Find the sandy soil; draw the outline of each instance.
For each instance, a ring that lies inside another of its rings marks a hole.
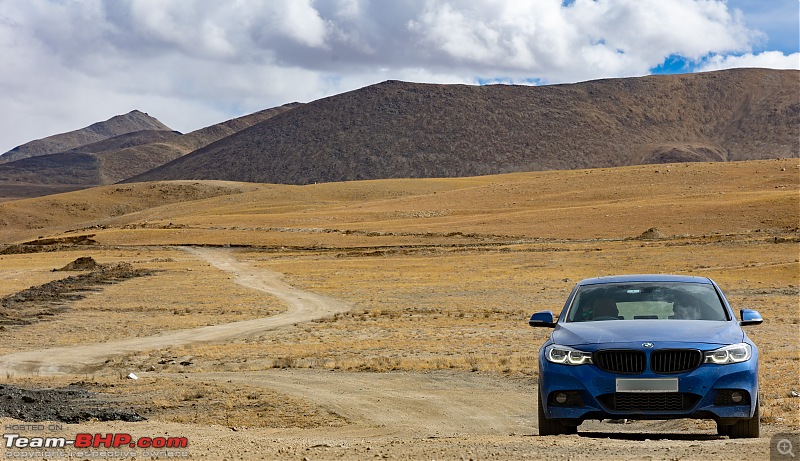
[[[356,459],[389,458],[412,459],[705,459],[769,459],[770,428],[762,438],[751,440],[731,440],[716,436],[713,423],[689,421],[639,422],[621,425],[604,422],[586,422],[576,436],[538,437],[535,418],[536,389],[532,378],[516,378],[459,371],[369,373],[311,370],[273,370],[255,372],[164,374],[154,372],[161,380],[179,379],[263,388],[308,400],[346,419],[346,424],[329,427],[268,429],[231,426],[205,426],[150,420],[136,423],[92,422],[64,426],[46,436],[62,433],[68,437],[80,433],[129,433],[136,437],[188,437],[188,449],[164,451],[163,456],[187,454],[198,459]],[[0,357],[0,370],[11,372],[59,373],[85,371],[116,355],[195,342],[217,341],[259,333],[264,334],[281,326],[313,320],[348,310],[347,303],[293,287],[282,281],[279,274],[238,261],[228,249],[194,249],[189,253],[233,274],[236,283],[280,297],[290,306],[286,313],[263,319],[172,332],[146,338],[12,354]],[[2,418],[0,422],[7,429],[23,422]],[[27,452],[21,449],[6,449],[6,457]],[[116,455],[128,450],[124,448],[113,450]]]

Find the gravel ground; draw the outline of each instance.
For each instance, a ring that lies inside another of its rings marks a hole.
[[[30,422],[53,421],[75,424],[87,421],[107,421],[118,420],[132,422],[145,420],[133,410],[122,408],[116,408],[96,394],[88,390],[83,383],[75,383],[66,387],[50,389],[24,388],[11,385],[0,385],[0,416],[13,418],[21,421]]]

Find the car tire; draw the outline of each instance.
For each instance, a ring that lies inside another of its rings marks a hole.
[[[755,409],[753,416],[750,418],[738,421],[729,427],[729,431],[727,435],[731,438],[758,438],[760,435],[760,398],[758,398],[756,402]]]
[[[577,426],[564,424],[559,419],[547,419],[544,412],[541,394],[538,397],[538,428],[540,436],[568,434],[577,434]]]
[[[728,436],[730,433],[731,425],[726,425],[718,423],[717,424],[717,434],[720,436]]]

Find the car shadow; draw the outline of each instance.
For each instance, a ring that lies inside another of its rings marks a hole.
[[[605,438],[621,440],[641,441],[652,440],[672,440],[695,441],[708,441],[719,440],[725,437],[714,434],[692,433],[640,433],[618,432],[586,431],[581,431],[579,428],[578,433],[579,437],[596,438]]]

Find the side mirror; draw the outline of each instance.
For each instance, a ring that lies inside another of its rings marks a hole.
[[[549,310],[535,313],[530,317],[529,324],[532,327],[545,327],[554,328],[556,324],[553,312]]]
[[[749,325],[757,325],[762,323],[763,319],[758,311],[753,310],[749,309],[741,309],[740,314],[741,318],[740,325],[744,326]]]

